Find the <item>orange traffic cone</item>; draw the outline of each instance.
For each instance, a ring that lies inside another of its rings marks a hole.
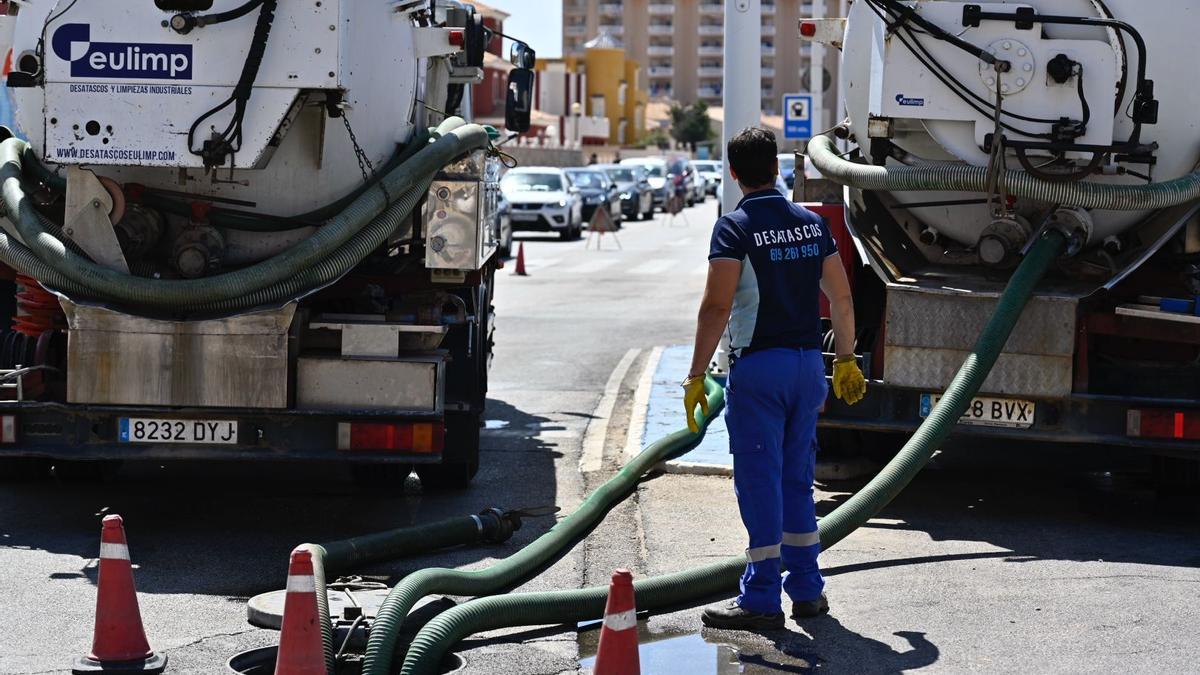
[[[142,624],[122,517],[118,515],[109,515],[102,520],[97,600],[93,647],[89,655],[75,660],[72,673],[122,672],[161,673],[166,665],[167,657],[155,654],[150,648]]]
[[[517,259],[514,274],[518,276],[528,276],[526,269],[523,242],[520,242],[518,248]]]
[[[326,666],[324,646],[317,603],[316,588],[311,551],[301,545],[291,552],[280,641],[274,675],[326,675]]]
[[[593,670],[594,675],[637,675],[640,671],[637,629],[637,621],[632,576],[630,570],[618,569],[612,575],[610,589],[604,616],[596,659]]]

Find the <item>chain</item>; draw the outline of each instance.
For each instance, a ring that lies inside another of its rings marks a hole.
[[[365,183],[369,183],[376,175],[376,169],[370,159],[360,145],[354,132],[347,114],[343,111],[342,118],[345,128],[351,141],[354,153],[356,157],[359,168]],[[389,204],[392,202],[391,197],[381,180],[379,187]]]

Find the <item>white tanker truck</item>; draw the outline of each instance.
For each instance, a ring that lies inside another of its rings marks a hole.
[[[1195,484],[1200,453],[1200,200],[1200,88],[1192,82],[1198,2],[1147,3],[1136,0],[1045,0],[981,3],[947,1],[857,0],[846,18],[801,21],[801,35],[841,50],[840,73],[846,118],[833,135],[809,142],[807,157],[824,176],[843,186],[848,239],[858,260],[856,299],[860,351],[873,384],[864,403],[850,408],[832,400],[821,421],[827,437],[844,444],[873,432],[909,431],[927,415],[987,321],[1009,273],[1040,229],[1057,227],[1071,239],[1070,251],[1039,289],[976,400],[961,421],[962,435],[1070,443],[1142,449],[1155,458],[1163,482]]]
[[[116,4],[97,0],[39,0],[0,3],[14,29],[8,85],[20,139],[3,132],[3,230],[0,237],[0,321],[13,327],[0,334],[0,460],[9,472],[42,470],[49,460],[65,472],[130,459],[328,460],[350,462],[365,479],[392,480],[415,464],[424,483],[462,488],[475,476],[493,335],[492,294],[497,258],[498,133],[463,121],[492,33],[470,6],[455,1],[141,0]],[[509,85],[508,129],[527,130],[534,54],[517,42]]]

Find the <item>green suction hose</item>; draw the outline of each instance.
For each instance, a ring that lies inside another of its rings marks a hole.
[[[371,224],[392,233],[422,195],[418,190],[455,157],[489,144],[488,130],[478,125],[467,125],[459,118],[448,119],[436,129],[437,140],[424,147],[380,180],[380,190],[367,190],[308,239],[272,258],[241,270],[203,279],[181,280],[155,280],[128,275],[99,266],[74,252],[43,226],[21,186],[22,160],[26,145],[15,138],[0,143],[0,178],[3,182],[3,202],[26,243],[24,245],[0,234],[0,260],[67,293],[143,308],[190,310],[213,305],[236,309],[252,306],[256,292],[277,287],[301,275],[329,259],[336,252],[361,251],[361,247],[348,249],[346,245]],[[341,254],[334,278],[362,260]],[[407,205],[407,209],[392,209],[385,195],[399,194],[397,201]]]
[[[527,579],[593,529],[613,506],[633,491],[640,478],[661,461],[683,451],[698,442],[701,436],[684,429],[656,441],[629,462],[612,478],[599,487],[573,512],[558,522],[549,532],[510,556],[487,568],[469,571],[440,568],[423,569],[403,578],[390,592],[374,620],[367,646],[363,675],[388,675],[400,629],[407,615],[419,600],[431,594],[466,595],[478,596],[493,593]],[[724,389],[711,378],[705,383],[710,413],[707,417],[700,414],[697,419],[704,426],[719,413],[724,401]]]
[[[899,453],[865,487],[818,523],[823,548],[831,547],[883,509],[911,481],[953,429],[995,363],[1039,280],[1066,245],[1065,236],[1049,229],[1040,236],[1014,274],[976,345],[936,406]],[[457,642],[477,632],[519,625],[562,624],[603,616],[608,587],[595,587],[586,589],[503,595],[472,600],[438,615],[421,629],[411,644],[401,671],[404,675],[435,673],[444,654]],[[658,610],[735,592],[746,560],[740,556],[716,563],[634,582],[638,610]],[[371,651],[370,644],[394,643],[398,620],[373,626],[364,673],[382,675],[388,672],[387,651]]]

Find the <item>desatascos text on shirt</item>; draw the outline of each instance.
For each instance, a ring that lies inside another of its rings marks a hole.
[[[743,263],[729,323],[730,345],[735,354],[777,347],[808,349],[821,347],[821,324],[819,312],[820,284],[824,260],[839,251],[823,218],[792,202],[775,190],[771,189],[752,193],[742,199],[736,210],[720,218],[714,226],[708,260],[729,259]]]

